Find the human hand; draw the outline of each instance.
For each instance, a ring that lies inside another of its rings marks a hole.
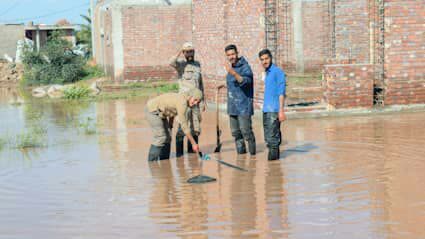
[[[192,144],[192,148],[194,152],[199,153],[200,149],[198,144]]]
[[[233,74],[234,70],[232,67],[233,66],[229,63],[224,63],[224,67],[227,73],[232,74]]]
[[[282,110],[280,110],[279,113],[278,118],[279,116],[279,121],[282,122],[286,120],[286,115],[284,111]]]

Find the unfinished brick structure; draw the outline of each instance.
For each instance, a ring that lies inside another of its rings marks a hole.
[[[359,89],[347,88],[333,92],[326,92],[325,100],[331,108],[362,107],[373,107],[370,102],[383,105],[425,103],[425,51],[424,46],[425,0],[235,0],[151,1],[156,3],[146,5],[144,0],[135,1],[108,1],[117,2],[110,15],[104,10],[102,13],[106,22],[111,17],[109,24],[122,26],[122,32],[116,32],[114,27],[108,32],[107,24],[102,28],[105,36],[111,34],[113,40],[109,43],[114,50],[104,59],[114,59],[110,65],[116,79],[136,80],[154,77],[169,78],[173,75],[172,69],[168,67],[168,60],[185,40],[192,40],[197,50],[197,58],[202,64],[208,98],[212,99],[215,85],[220,81],[224,81],[225,72],[223,66],[225,59],[223,49],[227,44],[234,43],[239,47],[241,55],[245,56],[250,63],[255,73],[256,106],[262,105],[262,93],[261,70],[256,53],[263,48],[268,47],[274,52],[275,62],[289,74],[319,74],[323,72],[323,85],[330,85],[351,75],[368,79],[357,79],[356,84],[360,84],[362,98],[349,103],[338,103],[338,101],[347,102],[346,95],[357,95]],[[115,60],[123,58],[121,63]]]
[[[425,0],[393,0],[386,3],[385,12],[385,63],[384,67],[385,73],[385,104],[389,105],[396,104],[413,104],[425,103]]]
[[[176,54],[178,50],[185,41],[192,41],[192,31],[191,6],[190,1],[186,0],[159,1],[137,0],[115,0],[109,1],[105,0],[98,2],[95,14],[96,34],[96,59],[100,64],[105,66],[105,69],[112,78],[116,80],[149,80],[156,79],[167,80],[172,79],[176,75],[173,69],[168,66],[171,57]]]

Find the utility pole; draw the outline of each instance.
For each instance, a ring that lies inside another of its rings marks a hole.
[[[90,0],[90,9],[91,27],[91,34],[92,52],[92,56],[94,60],[96,52],[95,37],[95,29],[94,24],[95,0]]]

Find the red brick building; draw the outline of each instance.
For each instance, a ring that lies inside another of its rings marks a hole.
[[[97,62],[104,66],[109,76],[116,80],[136,80],[169,79],[175,76],[174,70],[168,66],[171,57],[176,54],[179,47],[186,41],[192,41],[192,29],[191,0],[186,0],[100,0],[97,4],[94,16],[96,57]]]
[[[208,97],[212,96],[214,85],[219,81],[223,81],[225,73],[223,67],[225,45],[232,43],[238,45],[241,54],[248,59],[256,75],[256,103],[261,104],[262,84],[259,78],[261,71],[257,57],[258,51],[265,47],[271,48],[275,55],[275,62],[289,74],[323,74],[324,101],[332,108],[372,107],[374,103],[387,105],[400,104],[425,103],[425,0],[238,0],[146,1],[142,0],[124,1],[104,1],[98,3],[95,20],[97,27],[98,51],[96,55],[97,60],[104,65],[115,79],[136,80],[144,80],[154,78],[170,79],[174,76],[172,69],[168,67],[168,61],[184,41],[193,41],[197,51],[197,58],[201,61],[208,91]]]

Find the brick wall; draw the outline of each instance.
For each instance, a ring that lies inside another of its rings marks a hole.
[[[402,104],[408,104],[425,103],[425,22],[425,0],[393,0],[387,2],[385,8],[386,22],[385,31],[385,54],[386,88],[385,105]]]
[[[95,26],[94,30],[95,38],[95,57],[97,65],[103,66],[103,68],[106,72],[106,75],[112,79],[114,75],[114,61],[113,44],[112,37],[113,33],[112,26],[112,13],[110,8],[102,8],[98,4],[94,13],[95,18],[94,22]]]
[[[369,54],[370,46],[369,41],[370,37],[369,28],[368,0],[336,0],[335,28],[336,42],[336,57],[338,61],[347,61],[353,63],[369,63]]]
[[[303,17],[303,41],[304,45],[303,49],[304,57],[305,72],[320,72],[324,64],[330,53],[329,50],[330,37],[328,6],[328,1],[307,1],[303,3],[302,9]]]
[[[174,70],[168,66],[171,57],[175,55],[185,41],[192,41],[192,26],[191,5],[176,5],[174,6],[123,6],[122,11],[123,37],[124,55],[124,79],[134,80],[161,79],[167,80],[175,76]]]
[[[10,57],[14,58],[16,57],[17,45],[17,41],[20,40],[24,39],[25,35],[25,30],[23,25],[0,25],[0,59],[4,59],[4,55],[6,54]]]
[[[259,77],[262,71],[257,56],[258,51],[265,47],[264,1],[258,0],[245,1],[235,0],[206,1],[202,0],[193,0],[192,5],[153,6],[137,6],[129,5],[122,8],[123,41],[124,51],[124,79],[133,80],[141,80],[153,78],[162,78],[169,79],[175,77],[175,71],[168,66],[169,60],[185,41],[193,40],[196,50],[196,57],[201,63],[208,99],[213,99],[215,86],[219,83],[224,83],[225,73],[223,66],[225,61],[224,48],[227,44],[234,43],[239,47],[240,55],[245,56],[251,65],[255,75],[255,101],[257,106],[262,105],[262,83]],[[352,70],[370,79],[374,77],[370,72],[373,67],[368,66],[365,74],[356,64],[367,64],[376,59],[377,49],[377,26],[375,22],[377,10],[373,0],[335,0],[335,25],[331,20],[329,0],[303,0],[302,7],[303,62],[306,72],[320,72],[325,64],[350,64],[340,66],[342,70],[331,76],[335,84],[349,85],[348,91],[353,85],[362,87],[366,84],[369,88],[369,81],[353,80],[343,72]],[[386,87],[385,104],[425,103],[425,50],[424,46],[425,0],[386,0],[385,65]],[[288,73],[293,72],[296,64],[294,47],[293,2],[288,0],[278,0],[278,17],[279,65]],[[327,99],[337,107],[369,107],[369,93],[361,93],[358,101],[354,102],[352,98],[343,99],[342,103],[337,103],[339,95],[344,95],[340,88],[334,88],[335,94],[327,93]],[[106,68],[113,72],[114,68],[114,59],[112,42],[107,43],[108,33],[113,34],[111,26],[114,19],[106,13],[103,17],[106,49],[104,53]],[[335,28],[335,45],[332,47],[332,28]],[[328,65],[324,70],[332,72],[337,70]],[[353,95],[350,91],[350,97],[357,96],[358,89]],[[351,79],[351,84],[342,79]],[[226,101],[223,93],[220,100]],[[334,50],[336,57],[332,57]]]
[[[202,63],[202,70],[206,87],[206,95],[208,99],[213,100],[215,95],[214,88],[216,84],[225,82],[225,73],[223,65],[226,60],[224,50],[225,46],[229,44],[237,44],[241,56],[244,56],[250,64],[256,76],[254,80],[258,86],[258,76],[261,72],[261,67],[258,60],[257,54],[265,45],[265,37],[263,15],[264,17],[264,1],[257,0],[247,1],[230,0],[222,1],[215,1],[193,0],[193,9],[194,43],[196,48],[197,59]],[[258,99],[261,92],[256,88],[256,98]],[[225,101],[224,94],[221,94],[221,101]]]
[[[110,9],[104,13],[104,32],[105,32],[104,36],[104,40],[102,44],[103,52],[105,67],[108,76],[109,75],[114,75],[114,47],[112,39],[113,35],[112,20],[112,14]]]
[[[373,66],[368,64],[349,64],[345,65],[325,65],[323,79],[324,77],[324,97],[330,109],[351,108],[356,108],[360,107],[365,108],[371,108],[373,105],[373,80],[374,76],[373,71]]]

